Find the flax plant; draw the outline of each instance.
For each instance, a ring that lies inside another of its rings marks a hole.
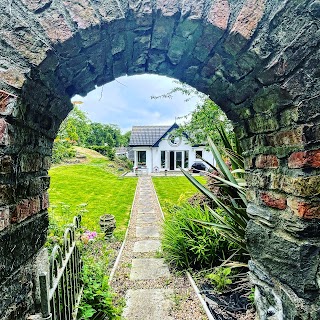
[[[245,237],[245,231],[249,219],[246,211],[247,205],[246,194],[246,183],[244,179],[244,166],[243,159],[240,153],[241,149],[237,140],[232,144],[230,140],[223,129],[218,127],[218,131],[224,144],[223,153],[227,155],[231,162],[229,167],[223,159],[221,152],[214,143],[211,138],[208,138],[209,146],[217,166],[207,163],[214,171],[207,173],[214,182],[214,187],[218,188],[219,192],[213,192],[199,182],[187,171],[181,169],[184,174],[195,187],[207,197],[212,205],[207,207],[216,222],[212,222],[197,220],[201,223],[217,231],[229,241],[237,245],[245,252],[247,252]]]

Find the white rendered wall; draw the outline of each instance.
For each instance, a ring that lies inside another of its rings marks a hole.
[[[184,166],[184,151],[189,151],[189,156],[188,167],[184,169],[190,169],[192,164],[197,161],[197,162],[201,162],[201,160],[196,158],[196,151],[202,151],[202,157],[210,163],[214,164],[214,159],[212,154],[210,151],[206,151],[203,146],[197,147],[193,147],[187,144],[187,140],[183,138],[178,146],[173,146],[169,144],[167,139],[164,139],[160,142],[158,147],[133,147],[134,152],[135,156],[134,165],[134,172],[138,165],[137,151],[146,151],[146,169],[148,173],[167,170],[170,170],[170,151],[178,151],[182,152],[182,163]],[[161,168],[161,151],[166,151],[166,168]],[[176,166],[176,161],[174,161],[174,170],[179,170]]]

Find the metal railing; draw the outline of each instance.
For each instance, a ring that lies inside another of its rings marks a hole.
[[[82,267],[80,252],[76,245],[76,231],[80,226],[80,217],[74,217],[73,224],[66,229],[64,234],[63,245],[60,247],[59,245],[55,245],[52,251],[49,262],[49,274],[43,273],[39,275],[40,284],[41,306],[42,319],[63,320],[71,320],[76,319],[78,306],[82,295],[82,286],[80,278],[80,274]]]

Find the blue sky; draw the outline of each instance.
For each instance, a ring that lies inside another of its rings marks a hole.
[[[91,92],[85,97],[75,96],[72,100],[82,101],[84,103],[79,106],[81,110],[85,111],[91,121],[96,122],[114,124],[118,125],[123,133],[130,130],[133,125],[170,125],[174,123],[176,117],[180,117],[186,115],[194,109],[201,98],[195,97],[189,101],[185,101],[186,97],[180,93],[175,93],[172,99],[151,99],[151,96],[158,96],[167,93],[172,89],[177,86],[173,79],[161,76],[144,74],[144,75],[125,77],[121,77],[112,82],[97,88]],[[177,120],[178,124],[181,120]]]

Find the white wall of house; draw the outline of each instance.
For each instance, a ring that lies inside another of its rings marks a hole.
[[[202,160],[196,158],[196,151],[202,152],[202,157],[210,163],[215,163],[211,152],[205,150],[204,146],[197,147],[193,147],[187,143],[187,139],[182,138],[180,142],[175,145],[171,143],[169,143],[168,139],[164,138],[160,142],[158,147],[133,147],[134,153],[135,154],[134,161],[134,168],[142,168],[149,173],[154,172],[158,172],[167,170],[170,171],[179,170],[179,166],[185,169],[190,169],[192,164],[196,161],[198,162]],[[145,165],[138,164],[139,151],[145,151],[146,158]]]

